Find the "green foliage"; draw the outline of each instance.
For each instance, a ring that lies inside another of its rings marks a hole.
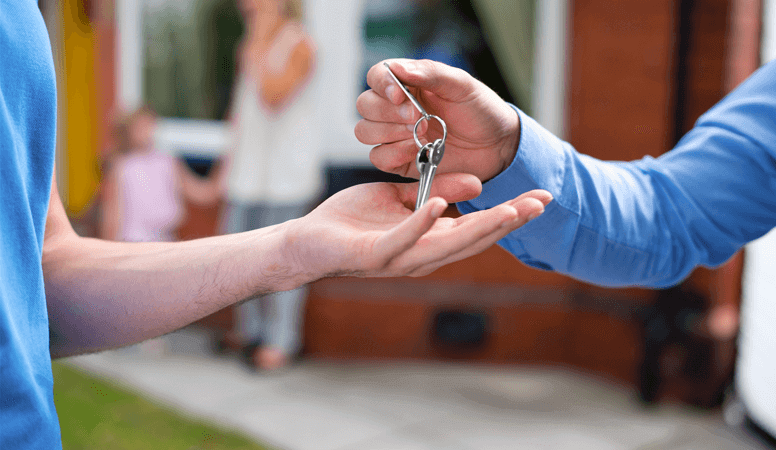
[[[199,450],[238,449],[264,450],[268,449],[234,433],[222,431],[210,426],[190,420],[158,406],[143,398],[116,387],[107,382],[84,374],[64,364],[55,362],[53,368],[55,384],[54,391],[54,400],[58,411],[64,450],[82,450],[101,449],[128,450],[132,449]]]
[[[191,0],[184,2],[177,0],[164,0],[145,5],[143,16],[144,53],[144,102],[151,106],[160,116],[199,119],[221,119],[231,90],[236,62],[233,55],[242,32],[241,18],[233,0]]]

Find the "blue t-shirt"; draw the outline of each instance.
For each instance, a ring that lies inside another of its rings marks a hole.
[[[43,240],[54,160],[56,109],[55,75],[49,39],[36,0],[0,0],[0,193],[3,197],[0,201],[0,449],[53,449],[62,447],[57,417],[53,401],[53,381],[49,348],[49,329],[41,261]]]

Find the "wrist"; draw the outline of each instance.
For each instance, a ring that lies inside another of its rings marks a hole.
[[[326,276],[328,272],[325,266],[326,258],[317,257],[311,253],[310,237],[306,236],[305,232],[307,227],[304,222],[305,217],[290,220],[276,226],[280,244],[278,251],[281,256],[281,265],[288,270],[288,276],[289,290],[317,280]],[[320,238],[325,240],[325,236]]]
[[[242,296],[239,298],[245,298],[263,295],[268,293],[292,290],[311,281],[305,268],[299,264],[294,256],[293,244],[295,240],[290,231],[290,221],[280,224],[266,227],[244,233],[230,235],[236,245],[236,251],[228,253],[227,257],[226,266],[234,266],[236,275],[228,284],[234,286],[241,294],[244,289],[249,297]]]
[[[505,125],[505,134],[498,149],[498,162],[495,172],[486,180],[482,180],[485,182],[497,176],[503,172],[511,165],[515,158],[517,153],[520,140],[521,126],[517,111],[508,105],[504,104],[509,111],[506,116],[509,119]]]

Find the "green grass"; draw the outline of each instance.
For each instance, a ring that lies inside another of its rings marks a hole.
[[[55,383],[54,396],[60,423],[64,450],[112,449],[117,450],[161,449],[168,450],[201,450],[236,449],[266,450],[270,447],[261,446],[235,433],[220,430],[212,426],[190,420],[132,393],[112,385],[108,382],[87,375],[62,363],[54,362],[53,369]]]

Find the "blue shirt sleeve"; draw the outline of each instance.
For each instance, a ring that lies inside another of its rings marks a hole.
[[[482,195],[472,201],[459,203],[462,214],[489,208],[533,189],[547,189],[555,197],[541,216],[501,240],[499,244],[528,265],[567,274],[575,278],[606,286],[630,286],[666,287],[678,283],[697,265],[715,266],[724,262],[746,243],[763,235],[776,225],[776,66],[775,62],[766,65],[700,118],[693,129],[670,151],[658,158],[646,157],[634,162],[605,162],[576,152],[571,145],[557,138],[519,110],[521,133],[518,151],[513,162],[506,170],[484,185]]]

